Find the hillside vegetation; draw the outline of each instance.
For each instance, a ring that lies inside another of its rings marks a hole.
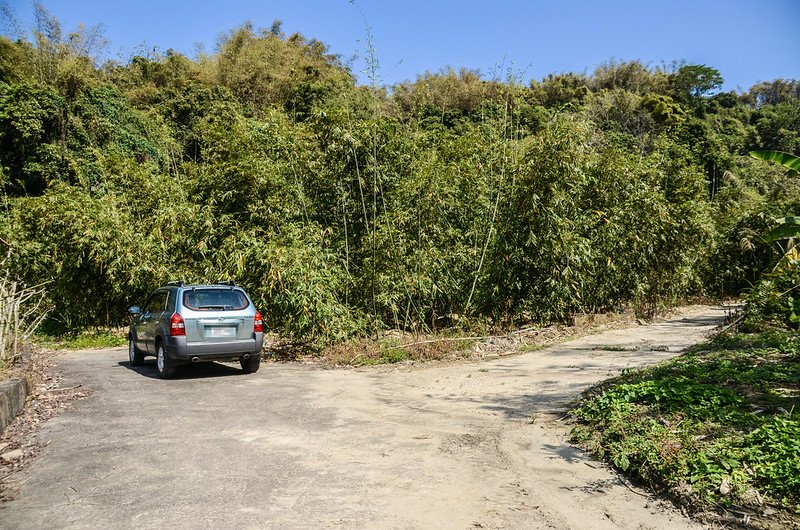
[[[364,86],[322,42],[282,32],[279,22],[265,30],[246,24],[223,35],[215,51],[192,58],[170,51],[100,64],[93,59],[95,34],[87,29],[65,34],[56,21],[40,9],[35,39],[0,39],[0,179],[6,204],[0,217],[0,244],[13,274],[31,286],[47,282],[50,330],[63,331],[123,323],[128,307],[166,280],[211,281],[234,279],[249,290],[270,328],[290,339],[320,345],[389,328],[415,331],[562,320],[577,312],[598,312],[629,304],[645,314],[694,294],[738,295],[784,252],[759,240],[777,217],[800,210],[800,185],[779,167],[747,156],[755,148],[800,152],[800,83],[791,79],[760,83],[744,93],[719,92],[723,79],[714,67],[681,63],[655,68],[636,62],[608,62],[589,75],[567,73],[524,84],[514,77],[486,78],[473,71],[444,69],[392,87]]]

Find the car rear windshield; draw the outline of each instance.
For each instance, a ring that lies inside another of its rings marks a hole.
[[[243,292],[237,290],[223,289],[192,289],[183,293],[183,305],[188,308],[194,310],[239,310],[248,308],[249,302]]]

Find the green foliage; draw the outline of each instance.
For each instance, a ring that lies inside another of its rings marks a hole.
[[[578,74],[569,73],[560,75],[550,74],[540,82],[531,81],[531,98],[538,103],[547,107],[559,107],[572,104],[577,105],[581,104],[590,92],[588,81],[585,76]]]
[[[800,254],[792,239],[800,234],[800,217],[786,217],[777,219],[778,225],[769,230],[762,236],[765,241],[789,240],[787,249],[771,273],[765,274],[747,295],[748,305],[746,309],[745,325],[752,328],[774,325],[785,326],[796,329],[800,323],[800,297],[797,290],[800,286]],[[749,152],[753,158],[775,162],[788,168],[791,176],[796,176],[800,167],[800,158],[778,151],[763,150]]]
[[[573,431],[573,438],[616,466],[658,489],[666,490],[698,508],[713,503],[759,505],[758,495],[763,495],[767,502],[793,511],[800,508],[800,489],[798,483],[800,468],[800,424],[792,412],[800,402],[800,341],[795,333],[774,333],[721,336],[681,357],[641,371],[627,373],[598,393],[582,402],[573,412],[581,422]]]
[[[650,94],[663,92],[666,88],[668,78],[666,74],[658,69],[654,71],[638,61],[619,61],[611,60],[595,69],[591,82],[592,87],[595,91],[619,89],[636,94]]]
[[[52,88],[23,83],[11,85],[0,84],[0,164],[7,168],[9,184],[8,191],[13,194],[40,194],[46,187],[50,181],[57,180],[63,172],[63,146],[58,146],[59,134],[63,127],[63,117],[65,102]]]
[[[750,155],[754,158],[762,160],[775,162],[789,168],[793,175],[797,174],[800,170],[800,158],[790,154],[778,151],[764,150],[750,151]]]
[[[747,328],[756,330],[773,327],[797,329],[800,325],[800,254],[796,245],[786,253],[771,272],[764,275],[754,287],[748,291],[745,298],[747,302],[744,323]]]
[[[35,344],[50,349],[62,349],[71,350],[120,347],[127,344],[127,330],[91,330],[78,333],[50,335],[41,333],[35,336],[33,340]]]
[[[663,125],[667,127],[677,126],[684,122],[686,113],[682,107],[670,97],[666,95],[651,93],[644,97],[639,105],[649,112],[655,122]]]
[[[680,64],[668,71],[632,61],[602,64],[593,74],[554,74],[525,86],[515,77],[484,79],[477,71],[445,69],[393,87],[357,86],[350,71],[317,40],[282,33],[279,21],[268,29],[246,24],[223,35],[215,51],[192,59],[173,51],[133,56],[128,62],[98,65],[94,57],[101,38],[93,28],[67,32],[39,5],[36,30],[30,42],[0,39],[0,180],[6,197],[0,219],[0,244],[11,249],[13,273],[33,285],[48,280],[53,329],[76,330],[91,324],[123,325],[127,308],[164,280],[211,281],[234,278],[250,291],[269,326],[289,340],[321,346],[396,328],[413,333],[530,321],[567,320],[573,312],[602,311],[629,303],[646,315],[696,293],[737,294],[776,259],[775,250],[758,242],[771,221],[800,204],[800,187],[783,178],[780,169],[759,165],[744,155],[754,146],[792,143],[796,130],[796,82],[761,84],[747,94],[711,94],[720,84],[719,72],[707,66]]]
[[[751,118],[754,123],[755,132],[753,146],[763,149],[770,149],[796,153],[800,151],[800,103],[796,97],[773,105],[765,105],[757,109]]]
[[[684,64],[679,67],[675,73],[671,75],[669,80],[672,91],[678,99],[685,101],[690,101],[695,100],[722,86],[723,80],[719,71],[706,65],[702,65]]]
[[[789,101],[798,99],[800,96],[800,81],[796,80],[778,79],[774,79],[776,80],[757,83],[742,97],[748,104],[759,108],[767,106],[777,105]]]
[[[791,506],[793,502],[797,504],[798,491],[800,491],[800,421],[781,417],[774,417],[749,433],[740,446],[744,454],[745,459],[752,468],[755,476],[755,485],[786,505]]]
[[[741,398],[729,389],[682,379],[665,381],[661,380],[649,380],[634,384],[622,384],[611,389],[582,409],[582,414],[595,415],[613,402],[637,403],[649,406],[658,406],[662,412],[671,413],[679,412],[688,419],[702,421],[731,421],[731,410],[741,405]]]
[[[253,115],[258,116],[271,105],[281,105],[291,116],[301,119],[307,117],[314,106],[330,97],[334,93],[352,85],[352,78],[340,64],[336,56],[329,54],[325,45],[315,40],[306,40],[300,33],[285,37],[277,27],[270,30],[256,30],[250,22],[233,30],[220,41],[218,53],[213,64],[216,81],[228,88]]]
[[[287,336],[300,338],[318,344],[342,340],[366,329],[363,315],[349,307],[339,297],[345,290],[348,279],[341,265],[327,248],[325,232],[308,226],[294,225],[287,228],[283,234],[270,240],[266,245],[256,238],[237,237],[228,240],[234,245],[246,247],[237,253],[234,249],[226,249],[229,256],[239,256],[239,262],[226,268],[230,276],[241,280],[260,307],[264,308],[265,321],[268,327],[276,329]]]
[[[382,341],[378,343],[378,350],[376,355],[369,357],[355,359],[352,364],[366,366],[380,364],[394,364],[405,361],[409,358],[409,353],[402,348],[397,340]]]
[[[793,217],[789,217],[776,219],[778,225],[763,235],[763,238],[767,241],[775,241],[783,239],[787,239],[796,237],[800,235],[800,216],[795,216]]]

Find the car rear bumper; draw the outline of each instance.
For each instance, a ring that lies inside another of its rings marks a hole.
[[[241,358],[245,354],[255,355],[261,353],[263,346],[263,333],[253,333],[253,338],[245,340],[187,343],[185,336],[167,337],[165,343],[165,353],[172,359],[180,361],[192,361],[196,356],[198,361],[229,360],[235,360]]]

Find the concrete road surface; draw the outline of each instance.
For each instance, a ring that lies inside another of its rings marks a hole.
[[[625,368],[659,361],[704,338],[725,317],[722,307],[694,306],[665,322],[603,333],[529,353],[482,362],[337,370],[298,364],[263,364],[258,374],[243,375],[237,365],[209,364],[184,367],[176,380],[158,380],[152,358],[143,368],[130,367],[125,349],[73,352],[59,358],[65,386],[80,384],[92,390],[91,396],[44,425],[38,437],[46,446],[40,456],[14,480],[22,484],[18,497],[0,509],[0,528],[689,528],[693,524],[670,506],[625,486],[617,475],[567,443],[568,429],[560,419],[579,392]]]

